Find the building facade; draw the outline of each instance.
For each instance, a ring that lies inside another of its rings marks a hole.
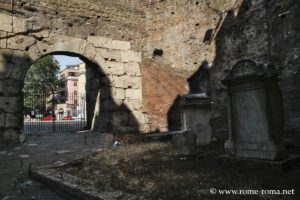
[[[67,67],[61,71],[59,75],[61,82],[60,87],[57,94],[57,103],[55,106],[55,113],[59,115],[60,118],[66,116],[70,116],[77,117],[79,114],[81,118],[86,116],[84,114],[86,105],[85,104],[85,65],[83,62],[82,64],[65,66]]]

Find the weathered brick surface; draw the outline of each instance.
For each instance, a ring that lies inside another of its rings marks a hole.
[[[143,90],[144,112],[148,114],[149,118],[148,124],[151,132],[159,131],[163,132],[169,129],[180,129],[181,127],[180,113],[179,109],[180,103],[177,99],[179,95],[185,94],[187,90],[185,86],[186,84],[185,78],[173,72],[168,69],[163,69],[150,62],[142,64]]]

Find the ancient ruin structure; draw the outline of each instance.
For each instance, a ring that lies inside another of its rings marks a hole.
[[[207,62],[210,67],[210,94],[213,102],[211,116],[211,120],[213,137],[226,138],[228,134],[227,111],[228,100],[225,87],[221,82],[228,74],[235,63],[243,59],[251,59],[260,65],[272,63],[280,73],[285,115],[285,129],[292,133],[291,137],[297,138],[296,130],[300,128],[300,74],[299,70],[300,56],[299,14],[300,10],[299,1],[291,0],[284,1],[276,0],[164,0],[88,0],[84,1],[76,0],[65,1],[55,0],[0,0],[0,143],[16,142],[22,139],[23,109],[22,87],[27,70],[32,63],[45,55],[54,54],[70,55],[80,57],[94,73],[86,79],[94,87],[89,87],[91,96],[89,107],[92,111],[89,115],[91,127],[102,132],[108,131],[117,132],[143,132],[147,133],[180,129],[180,96],[189,93],[186,81],[196,72],[203,62]]]
[[[212,132],[210,123],[211,117],[211,101],[209,97],[207,97],[205,93],[200,93],[196,94],[184,95],[182,99],[182,118],[183,130],[193,130],[196,135],[196,145],[200,146],[201,145],[206,145],[210,143],[212,138]]]
[[[223,82],[228,87],[229,103],[228,102],[229,110],[229,139],[225,144],[225,149],[229,155],[240,157],[265,159],[270,160],[279,160],[287,157],[286,149],[283,138],[284,115],[283,108],[282,95],[278,85],[278,77],[276,71],[270,67],[258,66],[253,60],[244,60],[237,63]]]

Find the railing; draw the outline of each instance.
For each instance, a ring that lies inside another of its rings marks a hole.
[[[85,94],[75,95],[69,92],[67,96],[62,96],[58,93],[32,94],[25,93],[24,105],[25,109],[24,114],[24,133],[27,134],[49,133],[60,132],[72,132],[87,129],[86,103],[86,99]]]

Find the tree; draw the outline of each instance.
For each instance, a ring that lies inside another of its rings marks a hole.
[[[24,101],[25,107],[30,108],[42,109],[45,108],[46,101],[46,97],[55,91],[56,91],[60,83],[58,75],[60,68],[58,63],[53,56],[49,55],[40,59],[33,64],[28,71],[26,75],[24,87],[25,97]]]

